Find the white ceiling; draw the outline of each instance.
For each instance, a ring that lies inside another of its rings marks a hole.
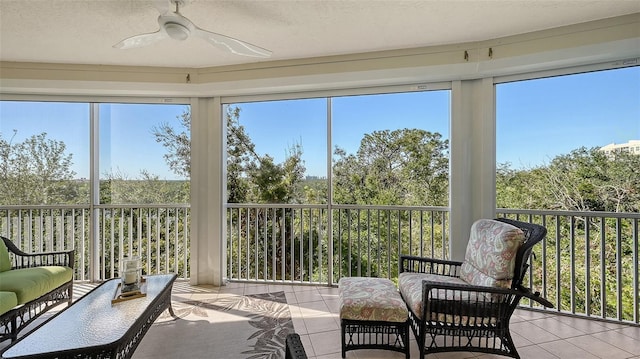
[[[145,48],[121,50],[111,46],[128,36],[157,31],[158,11],[153,1],[133,0],[0,0],[0,61],[147,66],[161,66],[198,68],[266,61],[292,59],[479,41],[640,12],[640,0],[341,0],[187,0],[180,12],[201,28],[240,39],[273,51],[273,56],[267,60],[240,56],[224,52],[197,38],[190,38],[182,42],[168,39]]]

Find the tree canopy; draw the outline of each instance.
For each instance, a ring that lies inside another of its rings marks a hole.
[[[440,134],[418,129],[379,130],[365,135],[356,154],[349,154],[341,148],[336,148],[334,152],[334,198],[337,203],[350,204],[399,205],[446,205],[448,196],[448,141],[442,139]]]
[[[12,142],[17,132],[15,130],[13,136],[7,140],[0,132],[0,193],[2,193],[1,204],[10,205],[62,204],[71,203],[76,199],[78,189],[73,183],[75,172],[71,170],[72,160],[72,154],[66,154],[66,146],[64,142],[51,139],[47,137],[47,133],[41,133],[30,137],[21,142]]]
[[[640,212],[640,156],[622,152],[613,157],[609,157],[597,148],[588,149],[583,147],[566,154],[555,156],[548,165],[518,170],[510,168],[508,164],[503,164],[498,167],[496,182],[497,190],[497,206],[503,208],[544,209],[582,211]]]

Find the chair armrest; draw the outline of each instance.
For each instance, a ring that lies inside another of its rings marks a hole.
[[[468,284],[450,283],[423,280],[423,287],[422,291],[423,297],[423,303],[430,303],[431,299],[432,289],[440,290],[451,291],[451,299],[446,295],[447,299],[439,298],[437,299],[452,301],[473,301],[473,297],[468,293],[476,293],[477,301],[486,304],[496,305],[512,303],[515,307],[519,302],[521,297],[526,297],[536,301],[549,308],[553,308],[553,304],[544,298],[538,293],[532,293],[530,289],[523,287],[517,290],[516,289],[492,287],[480,286]]]
[[[428,258],[415,256],[401,255],[400,260],[400,273],[405,272],[412,272],[434,274],[450,276],[455,277],[459,277],[459,273],[462,262],[456,261]]]
[[[31,268],[41,266],[64,266],[74,268],[74,250],[36,253],[25,253],[13,244],[13,242],[4,237],[0,237],[4,242],[8,249],[13,255],[13,257],[11,269]]]
[[[541,297],[540,292],[534,292],[529,288],[523,286],[519,286],[518,289],[519,292],[523,293],[523,296],[527,298],[535,301],[548,308],[554,308],[554,305],[550,301],[543,297]]]

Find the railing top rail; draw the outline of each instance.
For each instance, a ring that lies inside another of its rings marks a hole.
[[[447,207],[427,206],[405,206],[383,205],[369,205],[347,204],[335,204],[331,205],[331,209],[349,209],[360,210],[364,209],[383,210],[419,210],[434,211],[447,212],[451,209]],[[312,208],[325,209],[329,205],[325,204],[266,204],[244,203],[226,203],[225,208],[294,208],[303,209]]]
[[[279,203],[267,204],[245,203],[226,203],[225,208],[269,208],[316,208],[320,209],[327,208],[327,204],[293,204]]]
[[[45,205],[0,205],[0,210],[30,210],[53,209],[89,209],[91,205],[87,204],[55,204],[57,205],[50,204]]]
[[[0,210],[31,210],[54,209],[90,209],[90,204],[57,204],[55,205],[0,205]],[[169,204],[109,204],[95,205],[94,208],[104,209],[143,208],[190,208],[190,203],[171,203]]]
[[[369,205],[347,204],[335,204],[331,207],[337,209],[363,209],[386,210],[418,210],[433,211],[446,212],[450,211],[450,207],[430,206],[410,206],[388,205]]]
[[[536,215],[543,215],[566,216],[577,216],[599,218],[625,218],[640,219],[640,213],[630,212],[615,212],[593,211],[577,211],[555,210],[543,210],[521,209],[515,209],[499,208],[495,211],[498,213],[509,214]]]
[[[94,208],[103,209],[111,209],[132,208],[130,209],[139,208],[190,208],[190,203],[170,203],[168,204],[103,204],[94,206]]]

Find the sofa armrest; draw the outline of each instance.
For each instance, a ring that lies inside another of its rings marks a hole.
[[[74,250],[36,253],[25,253],[14,245],[12,241],[4,237],[0,237],[3,240],[9,251],[13,256],[11,265],[11,269],[16,269],[29,268],[41,266],[64,266],[74,268]]]
[[[400,273],[407,272],[412,272],[433,274],[450,276],[455,277],[459,277],[460,269],[462,262],[456,261],[438,259],[421,257],[404,255],[401,255],[400,260]]]

